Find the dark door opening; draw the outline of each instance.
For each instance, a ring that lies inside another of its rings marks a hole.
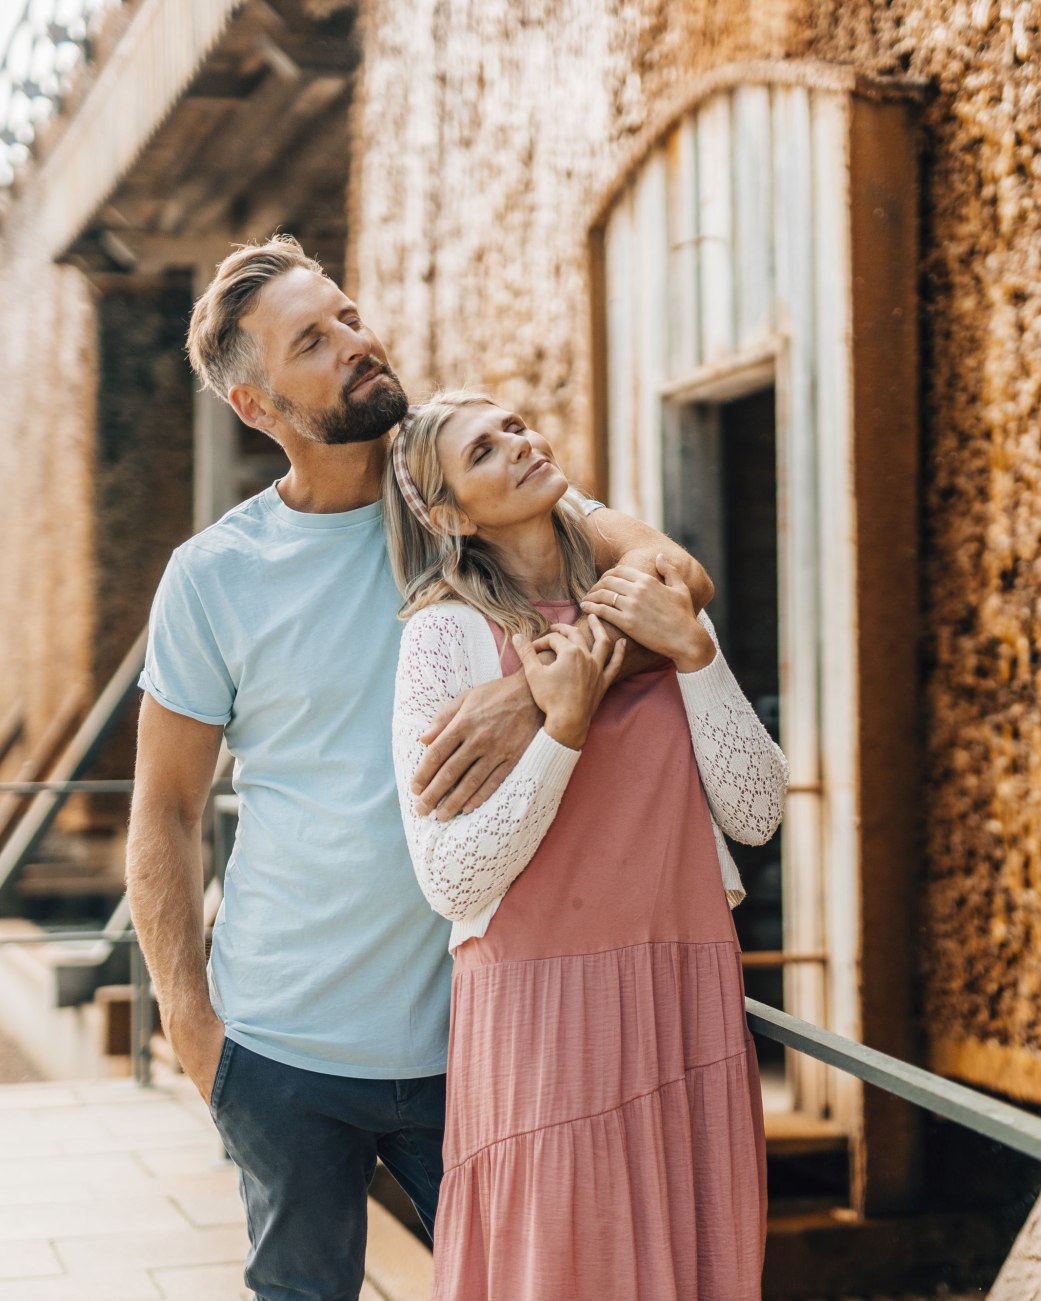
[[[729,400],[680,404],[668,411],[665,456],[665,522],[667,531],[698,556],[715,582],[716,595],[708,610],[731,668],[774,739],[779,739],[778,559],[775,394],[772,386]],[[739,939],[745,953],[783,949],[783,912],[780,834],[763,846],[730,845],[747,890],[747,898],[734,914]],[[747,994],[775,1006],[783,1006],[783,973],[780,967],[746,969]],[[760,1044],[764,1077],[784,1075],[783,1049],[773,1043]]]

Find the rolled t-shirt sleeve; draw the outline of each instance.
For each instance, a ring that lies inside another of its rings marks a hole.
[[[235,694],[235,685],[219,647],[202,601],[179,553],[174,552],[155,595],[150,617],[145,663],[138,685],[167,709],[207,724],[225,725],[231,717]]]

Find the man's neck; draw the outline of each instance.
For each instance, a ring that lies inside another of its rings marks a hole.
[[[368,505],[380,498],[389,438],[383,437],[370,442],[329,445],[294,440],[293,444],[284,446],[291,463],[291,470],[278,484],[279,496],[290,509],[305,513],[340,513]]]

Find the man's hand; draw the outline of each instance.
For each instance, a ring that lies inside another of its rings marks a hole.
[[[189,1022],[176,1022],[166,1028],[172,1047],[184,1071],[195,1085],[204,1101],[209,1107],[216,1074],[225,1039],[224,1025],[210,1007],[200,1011],[200,1015]]]
[[[506,678],[487,683],[462,694],[439,711],[421,740],[429,746],[412,780],[412,790],[418,797],[416,808],[422,817],[437,808],[439,820],[447,821],[461,812],[472,812],[491,796],[519,760],[542,724],[542,715],[535,704],[523,673],[516,673]]]

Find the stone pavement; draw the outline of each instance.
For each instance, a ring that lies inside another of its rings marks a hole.
[[[146,1090],[124,1080],[65,1084],[41,1083],[0,1086],[0,1301],[155,1301],[159,1298],[181,1298],[185,1301],[237,1301],[253,1296],[243,1285],[241,1273],[247,1242],[234,1168],[222,1158],[219,1140],[204,1106],[183,1077]],[[380,1206],[370,1202],[370,1233],[363,1301],[425,1301],[429,1291],[429,1252]]]

